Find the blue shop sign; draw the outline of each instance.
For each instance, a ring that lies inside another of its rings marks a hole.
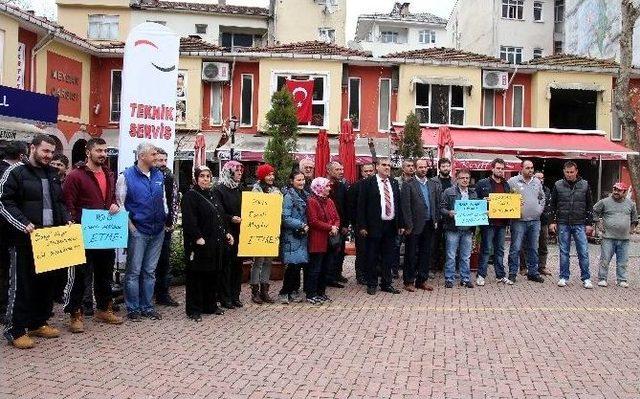
[[[35,123],[52,124],[57,123],[58,113],[58,97],[22,90],[0,85],[0,119],[11,120]]]

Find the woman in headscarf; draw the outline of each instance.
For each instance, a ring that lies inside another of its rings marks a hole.
[[[197,322],[202,320],[201,314],[212,314],[221,315],[225,312],[216,305],[216,293],[224,254],[234,242],[234,238],[228,231],[228,227],[223,209],[212,193],[211,188],[212,175],[210,169],[204,165],[194,169],[194,176],[195,184],[184,196],[182,200],[182,214],[185,254],[188,260],[186,270],[186,313],[189,318]]]
[[[309,242],[308,246],[309,256],[309,266],[304,280],[309,282],[305,286],[307,302],[314,304],[319,304],[331,300],[326,294],[326,278],[329,265],[332,260],[330,249],[329,240],[338,236],[340,221],[336,207],[332,200],[328,197],[330,192],[330,180],[323,177],[316,177],[311,183],[311,189],[313,193],[308,199],[307,208],[307,218],[309,226]]]
[[[301,280],[300,273],[308,262],[307,235],[309,228],[307,224],[306,205],[308,194],[304,189],[305,185],[305,176],[303,172],[296,170],[289,177],[290,186],[284,189],[283,211],[281,243],[281,249],[282,261],[286,266],[282,288],[279,293],[279,302],[285,304],[292,302],[301,302],[305,299],[299,293]]]
[[[251,270],[250,283],[252,291],[252,301],[257,304],[268,303],[272,303],[275,301],[269,296],[271,268],[273,257],[255,257]],[[275,181],[275,169],[270,164],[263,164],[258,167],[256,173],[258,180],[253,187],[252,191],[273,194],[281,195],[280,190],[274,185]]]
[[[214,194],[222,206],[226,215],[229,226],[229,231],[234,239],[234,243],[225,256],[220,291],[219,295],[221,306],[229,309],[234,308],[239,308],[243,306],[240,297],[242,277],[242,259],[238,257],[238,246],[241,218],[241,212],[242,192],[241,181],[244,168],[240,162],[232,160],[224,164],[222,168],[219,184],[214,188]]]

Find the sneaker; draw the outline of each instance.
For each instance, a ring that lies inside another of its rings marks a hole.
[[[472,282],[471,281],[467,281],[465,282],[461,282],[461,286],[463,286],[467,288],[474,288],[474,286]]]
[[[445,284],[445,288],[453,288],[454,284],[453,285],[453,281],[446,281]]]
[[[325,294],[326,295],[322,295],[318,296],[323,303],[326,302],[333,302],[333,300]]]
[[[544,278],[539,275],[535,275],[537,276],[527,276],[527,279],[530,281],[541,283],[545,282],[544,281]]]
[[[303,302],[306,299],[297,291],[293,291],[289,296],[289,298],[290,302],[299,303]]]
[[[142,316],[148,318],[152,320],[161,320],[162,318],[162,317],[159,313],[154,310],[153,310],[146,312],[142,313]]]
[[[284,304],[289,304],[289,295],[287,294],[280,294],[278,297],[278,299],[279,303]]]
[[[583,281],[583,287],[587,289],[592,289],[593,287],[593,285],[589,278]]]
[[[315,298],[317,297],[313,297],[311,298],[306,298],[307,303],[314,305],[320,305],[323,303]]]
[[[506,277],[504,277],[499,279],[498,278],[497,283],[508,284],[506,283],[510,280]]]
[[[515,283],[515,279],[511,280],[513,279],[508,278],[504,283],[507,285],[514,285]]]
[[[477,286],[483,286],[485,285],[485,281],[484,277],[480,276],[477,276],[476,283]]]
[[[598,282],[598,286],[601,287],[607,287],[608,285],[607,281],[605,280],[601,280]]]
[[[560,287],[565,287],[567,284],[567,280],[562,278],[558,280],[557,285]]]
[[[46,324],[34,330],[29,331],[29,335],[44,338],[57,338],[61,335],[59,330]]]
[[[628,282],[626,281],[622,281],[616,284],[618,285],[618,286],[622,288],[628,288],[629,286]]]
[[[129,312],[127,315],[127,319],[132,322],[138,322],[142,321],[142,317],[140,313],[138,312]]]

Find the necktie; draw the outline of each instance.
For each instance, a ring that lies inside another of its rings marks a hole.
[[[385,216],[390,217],[392,213],[391,195],[390,192],[389,183],[388,179],[384,179],[383,182],[384,191],[385,207]]]

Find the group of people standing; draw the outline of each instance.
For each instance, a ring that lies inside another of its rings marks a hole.
[[[254,257],[250,274],[251,299],[255,304],[302,302],[317,305],[331,301],[326,288],[343,288],[348,279],[342,274],[346,243],[352,234],[356,244],[355,277],[371,296],[380,291],[398,295],[401,291],[392,285],[400,263],[400,247],[404,241],[403,283],[405,292],[434,290],[428,282],[435,267],[444,266],[445,288],[453,288],[457,279],[462,287],[473,288],[469,261],[476,228],[455,225],[456,200],[490,199],[492,193],[520,193],[522,214],[518,219],[489,219],[489,225],[480,227],[480,256],[475,285],[485,286],[491,253],[497,282],[513,286],[520,271],[531,281],[541,283],[549,272],[546,261],[548,232],[557,233],[560,251],[560,269],[558,286],[565,287],[569,279],[569,252],[571,238],[576,243],[583,287],[592,289],[586,236],[592,233],[594,223],[604,233],[598,286],[607,286],[608,265],[615,253],[617,262],[617,285],[627,287],[628,236],[638,220],[634,203],[626,197],[628,186],[617,182],[611,195],[592,206],[589,184],[579,176],[575,162],[565,162],[563,176],[550,190],[544,186],[544,175],[528,160],[523,161],[520,174],[505,180],[505,162],[498,158],[491,163],[491,175],[471,187],[471,171],[459,168],[451,177],[451,160],[439,159],[437,176],[428,178],[428,159],[404,160],[402,176],[394,178],[388,158],[360,166],[360,179],[348,187],[341,163],[330,161],[325,171],[315,171],[313,161],[304,158],[290,174],[285,187],[276,187],[276,169],[267,163],[258,167],[253,191],[283,197],[280,257],[285,266],[284,281],[276,299],[270,293],[271,257]],[[33,337],[56,338],[61,332],[47,322],[52,312],[55,287],[51,273],[36,274],[29,235],[37,228],[80,223],[83,209],[101,209],[113,214],[126,209],[130,218],[124,282],[124,301],[129,322],[163,318],[153,304],[179,306],[169,293],[169,257],[172,232],[181,211],[186,267],[185,312],[196,323],[206,314],[222,315],[225,310],[243,307],[240,295],[244,260],[238,256],[244,168],[237,160],[224,163],[218,183],[213,185],[213,173],[206,165],[194,168],[193,184],[180,201],[175,180],[166,165],[167,153],[149,143],[141,143],[136,150],[137,162],[115,177],[106,164],[106,143],[98,137],[87,141],[86,160],[64,175],[51,165],[55,155],[55,141],[47,135],[36,135],[27,151],[8,150],[0,172],[0,211],[3,237],[0,251],[5,312],[5,337],[16,348],[32,348],[35,344]],[[111,290],[115,250],[86,250],[87,264],[65,269],[64,311],[69,314],[69,330],[77,334],[85,330],[83,301],[87,288],[86,270],[92,269],[97,310],[93,319],[111,325],[122,324]],[[503,263],[507,226],[511,234],[506,271]]]

